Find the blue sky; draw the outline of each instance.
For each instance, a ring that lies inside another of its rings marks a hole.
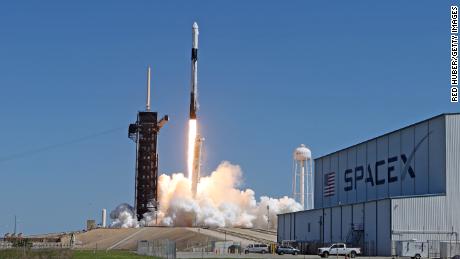
[[[0,161],[0,234],[12,231],[14,214],[18,215],[20,232],[37,233],[82,229],[87,218],[99,219],[101,208],[111,209],[121,202],[133,203],[135,146],[127,137],[127,125],[135,120],[137,111],[144,109],[146,65],[152,65],[153,109],[170,116],[171,120],[160,134],[160,173],[184,172],[186,133],[189,99],[191,26],[196,20],[200,27],[199,74],[200,108],[199,114],[203,134],[206,138],[204,171],[210,172],[224,159],[240,165],[245,173],[243,186],[254,189],[257,195],[283,196],[291,193],[292,150],[301,143],[306,143],[316,157],[443,112],[459,111],[459,105],[449,103],[449,45],[450,1],[146,1],[1,1],[0,6],[0,147],[0,158],[56,144],[56,148]],[[72,143],[75,139],[115,129],[98,137]]]

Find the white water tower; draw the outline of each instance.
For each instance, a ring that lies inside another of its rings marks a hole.
[[[313,164],[311,152],[304,144],[301,144],[300,147],[296,148],[293,155],[294,160],[293,173],[293,198],[301,204],[305,210],[313,209],[314,182],[313,169]]]

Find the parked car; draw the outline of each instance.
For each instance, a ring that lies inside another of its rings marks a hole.
[[[300,250],[297,249],[290,246],[278,246],[276,250],[276,253],[280,255],[287,254],[289,254],[296,255],[300,253]]]
[[[335,243],[337,244],[333,244],[329,247],[318,248],[318,255],[319,255],[326,258],[330,255],[348,255],[353,258],[361,254],[361,252],[360,248],[350,248],[345,245],[347,244],[341,243]]]
[[[246,253],[244,254],[253,253],[260,253],[264,254],[269,252],[269,250],[268,245],[264,244],[251,244],[247,246],[244,251]]]

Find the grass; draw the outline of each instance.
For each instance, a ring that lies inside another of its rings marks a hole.
[[[3,259],[114,259],[155,259],[154,257],[142,256],[136,255],[135,253],[127,251],[99,251],[71,250],[66,249],[58,250],[40,250],[9,249],[5,250],[0,250],[0,258]]]

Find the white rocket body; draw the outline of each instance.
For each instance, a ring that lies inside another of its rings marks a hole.
[[[190,119],[196,119],[196,115],[198,108],[198,92],[197,85],[198,87],[197,75],[197,71],[198,49],[198,38],[199,32],[197,23],[195,22],[192,27],[192,42],[191,65],[191,89],[190,112]]]
[[[192,42],[191,65],[191,89],[190,112],[190,120],[197,120],[198,100],[198,92],[197,88],[198,84],[197,77],[197,70],[198,48],[198,38],[199,32],[197,23],[195,22],[192,27]],[[201,155],[202,141],[204,140],[200,135],[198,131],[198,122],[197,125],[197,134],[193,142],[194,144],[193,154],[192,177],[192,193],[194,197],[196,196],[198,183],[200,179]]]

